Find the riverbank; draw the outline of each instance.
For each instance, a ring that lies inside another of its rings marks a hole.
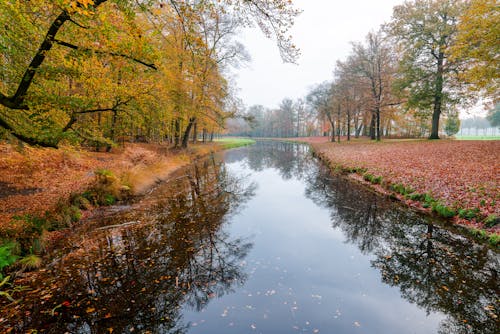
[[[39,255],[45,253],[63,239],[66,232],[59,231],[75,226],[91,215],[95,208],[104,205],[111,205],[119,201],[143,194],[157,183],[165,180],[176,170],[209,153],[225,149],[252,144],[247,140],[234,139],[221,142],[195,144],[184,150],[172,149],[165,145],[149,144],[127,144],[123,147],[113,149],[110,153],[92,152],[71,147],[56,149],[25,147],[21,148],[6,144],[0,144],[0,224],[0,251],[24,258],[30,255],[38,255],[31,259],[39,262]],[[0,266],[0,279],[2,273]]]
[[[500,195],[498,191],[500,180],[500,141],[465,141],[443,140],[438,141],[418,140],[385,140],[379,143],[362,139],[349,142],[331,143],[323,137],[316,138],[293,138],[294,141],[300,141],[309,143],[318,157],[324,161],[334,170],[347,174],[350,178],[368,185],[379,192],[396,198],[414,209],[447,218],[455,223],[469,227],[475,233],[481,234],[488,233],[491,242],[498,245],[500,229],[499,221],[500,213]]]

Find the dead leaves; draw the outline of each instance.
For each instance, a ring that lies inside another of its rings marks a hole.
[[[470,209],[477,208],[483,217],[493,214],[500,215],[500,203],[498,192],[498,186],[500,182],[499,164],[500,156],[500,141],[444,141],[408,141],[404,142],[392,141],[377,143],[365,141],[338,144],[332,143],[312,143],[314,149],[332,163],[347,168],[366,168],[368,172],[374,175],[382,176],[384,181],[391,184],[402,184],[412,188],[420,194],[430,193],[434,197],[450,207]],[[418,205],[412,201],[410,205]]]

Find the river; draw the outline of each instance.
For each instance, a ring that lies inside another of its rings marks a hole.
[[[204,159],[176,173],[170,181],[159,185],[146,196],[128,205],[105,210],[94,223],[101,228],[83,232],[77,242],[60,254],[50,266],[36,276],[37,290],[27,294],[15,331],[25,331],[32,328],[51,333],[176,333],[199,334],[252,333],[483,333],[498,333],[499,286],[498,281],[499,255],[484,245],[478,244],[442,223],[437,223],[342,177],[332,175],[312,156],[307,145],[275,142],[259,142],[253,146],[227,151]]]

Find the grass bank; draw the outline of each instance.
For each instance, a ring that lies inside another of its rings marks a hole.
[[[246,138],[232,137],[226,137],[224,138],[216,139],[215,142],[221,145],[224,149],[228,149],[246,146],[250,145],[255,144],[255,141],[251,139]]]

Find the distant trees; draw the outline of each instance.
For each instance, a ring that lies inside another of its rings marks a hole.
[[[441,131],[453,136],[459,128],[458,109],[482,96],[493,103],[498,103],[499,81],[499,53],[500,17],[496,0],[411,0],[395,7],[392,19],[378,31],[368,33],[364,42],[353,42],[350,54],[343,60],[337,61],[332,80],[313,86],[305,97],[306,114],[312,115],[308,120],[307,131],[297,131],[296,136],[313,134],[330,135],[331,141],[340,140],[343,135],[349,140],[354,136],[367,135],[374,140],[379,140],[384,136],[423,137],[438,139]],[[290,124],[284,121],[290,117],[297,117],[297,112],[282,105],[279,109],[265,112],[267,116],[260,120],[275,127],[264,132],[270,136],[290,136]],[[498,114],[492,112],[489,117],[493,122]],[[444,125],[439,122],[444,115],[446,121]]]
[[[490,110],[487,115],[487,119],[493,127],[500,127],[500,103],[495,104],[495,108]]]

